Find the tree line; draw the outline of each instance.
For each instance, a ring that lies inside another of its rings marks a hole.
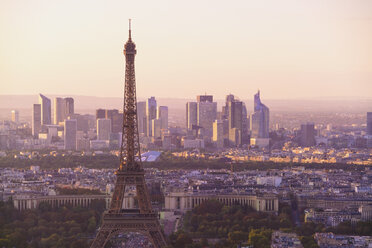
[[[116,169],[119,165],[119,158],[114,155],[107,155],[87,156],[74,155],[56,156],[43,156],[35,157],[31,159],[15,158],[9,155],[4,157],[0,157],[0,168],[7,168],[24,169],[28,168],[32,165],[38,166],[42,169],[77,168],[75,167],[82,166],[94,169]],[[230,169],[232,164],[223,160],[214,160],[190,158],[182,158],[173,156],[170,152],[164,152],[158,161],[152,162],[144,162],[143,165],[146,168],[154,168],[164,170],[182,169],[186,170],[209,169]],[[314,163],[310,164],[290,163],[276,163],[269,161],[258,162],[252,161],[233,163],[234,168],[235,171],[253,170],[260,170],[281,169],[301,166],[310,169],[334,169],[353,170],[360,171],[370,167],[362,165],[352,165],[339,163],[333,164],[322,164]]]
[[[56,208],[52,208],[48,203],[40,203],[39,208],[30,210],[19,211],[13,207],[12,201],[0,202],[0,247],[11,248],[15,247],[30,248],[45,248],[49,247],[68,248],[88,248],[90,241],[94,236],[97,226],[100,221],[102,213],[105,208],[105,202],[101,200],[94,200],[88,209],[84,208],[74,208],[67,206]]]

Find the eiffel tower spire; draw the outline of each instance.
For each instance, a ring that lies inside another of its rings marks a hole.
[[[120,153],[120,163],[119,168],[116,172],[116,181],[111,203],[110,209],[103,214],[103,221],[100,229],[96,237],[91,246],[93,248],[103,248],[110,238],[122,232],[139,232],[148,236],[155,248],[162,248],[166,246],[166,241],[158,220],[157,215],[152,208],[144,176],[145,174],[141,163],[139,137],[138,133],[137,112],[135,73],[134,61],[136,53],[136,47],[131,38],[131,24],[129,19],[129,38],[124,47],[124,54],[126,59],[125,76],[124,102],[123,109],[123,118],[122,141]],[[138,209],[124,209],[123,205],[125,194],[126,186],[135,186],[136,188],[138,203]]]
[[[123,121],[122,140],[120,156],[120,171],[126,170],[135,171],[139,171],[143,170],[141,165],[140,152],[137,117],[136,85],[135,78],[135,68],[134,63],[136,52],[137,54],[136,47],[131,38],[131,20],[129,20],[129,38],[124,47],[124,54],[126,58],[125,79],[124,101],[123,112]]]

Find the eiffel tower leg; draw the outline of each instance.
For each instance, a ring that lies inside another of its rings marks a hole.
[[[165,248],[167,246],[166,242],[164,238],[164,234],[163,233],[162,234],[160,229],[156,230],[149,231],[149,235],[155,248]]]
[[[111,231],[109,230],[103,230],[101,229],[94,240],[90,247],[91,248],[104,248],[106,244],[110,237],[111,233]]]

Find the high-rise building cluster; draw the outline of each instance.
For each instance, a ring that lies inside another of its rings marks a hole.
[[[142,150],[164,149],[162,150],[204,148],[210,151],[235,150],[246,150],[240,148],[264,148],[273,151],[287,149],[319,147],[350,148],[372,148],[372,112],[365,113],[365,120],[358,120],[359,124],[348,127],[346,123],[339,123],[338,116],[334,115],[335,120],[317,115],[309,115],[298,113],[280,113],[276,112],[271,116],[270,110],[261,100],[260,91],[253,96],[252,110],[248,109],[246,103],[233,94],[228,94],[222,104],[218,103],[213,95],[202,95],[196,96],[195,101],[187,101],[184,118],[185,122],[179,119],[182,115],[176,106],[170,116],[168,106],[162,106],[154,96],[137,102],[138,132]],[[51,99],[41,93],[38,97],[38,103],[32,104],[32,115],[31,126],[26,116],[14,109],[9,112],[9,121],[0,123],[0,149],[41,149],[45,148],[83,151],[94,150],[112,150],[119,149],[122,141],[123,121],[123,111],[116,109],[96,109],[94,114],[80,114],[75,112],[74,99],[70,97],[58,97]],[[349,119],[354,120],[358,115],[350,115]],[[348,134],[346,130],[352,130],[352,135]]]
[[[34,136],[35,140],[33,145],[36,147],[53,146],[53,144],[60,147],[62,143],[65,150],[76,150],[77,138],[77,119],[74,113],[74,98],[63,98],[57,97],[54,99],[53,112],[53,119],[52,116],[52,102],[49,98],[39,93],[39,104],[33,104],[32,113],[32,135]],[[64,143],[57,142],[62,139]]]
[[[241,101],[231,94],[226,96],[226,100],[221,112],[217,111],[217,102],[213,102],[213,95],[203,95],[197,96],[197,102],[188,102],[186,105],[186,126],[188,133],[184,140],[184,147],[191,148],[203,147],[208,144],[214,146],[219,149],[226,147],[240,147],[244,145],[252,145],[266,148],[269,144],[269,110],[260,100],[259,91],[255,96],[255,106],[254,113],[249,117],[245,103]],[[250,126],[249,119],[252,121]]]
[[[33,104],[32,113],[32,134],[34,138],[32,146],[34,148],[48,147],[52,148],[70,150],[78,150],[117,149],[121,146],[123,127],[123,112],[116,109],[97,109],[95,116],[87,114],[75,114],[74,99],[70,97],[62,98],[57,96],[54,100],[53,109],[49,98],[41,94],[39,94],[39,104]],[[150,97],[147,101],[137,102],[137,109],[139,132],[142,143],[150,147],[154,145],[170,149],[171,147],[171,139],[169,135],[168,120],[168,106],[158,106],[155,97]],[[18,111],[12,110],[11,117],[13,122],[18,122],[19,116]]]
[[[143,146],[150,147],[153,145],[158,146],[156,147],[170,148],[168,122],[168,106],[158,106],[157,101],[153,95],[145,101],[141,101],[137,103],[137,108],[138,130]]]
[[[89,149],[89,137],[92,137],[90,130],[92,119],[90,115],[81,115],[75,113],[74,104],[74,99],[70,97],[64,98],[58,97],[54,98],[53,111],[53,116],[52,113],[52,108],[51,99],[41,94],[39,94],[39,104],[33,104],[32,113],[32,134],[34,138],[33,142],[29,145],[35,148],[42,148],[46,147],[69,150],[84,150]]]

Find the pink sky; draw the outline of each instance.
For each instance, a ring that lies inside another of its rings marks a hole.
[[[123,46],[128,37],[127,20],[132,17],[133,39],[137,45],[138,54],[136,58],[137,90],[139,96],[192,98],[196,95],[206,92],[220,99],[230,92],[243,99],[251,98],[258,88],[264,97],[277,99],[319,97],[372,97],[372,0],[310,0],[202,1],[198,0],[184,1],[98,1],[94,0],[80,1],[57,1],[1,0],[0,7],[0,94],[52,94],[106,96],[122,97],[124,68]]]

